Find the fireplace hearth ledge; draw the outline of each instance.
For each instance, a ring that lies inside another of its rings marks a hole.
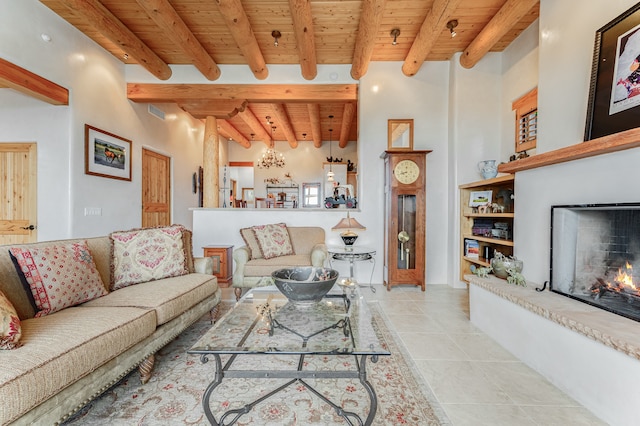
[[[536,283],[527,282],[527,287],[522,287],[509,284],[504,280],[491,276],[487,278],[481,278],[474,275],[466,275],[465,277],[470,284],[478,286],[531,312],[634,358],[640,361],[640,323],[624,317],[546,290],[538,293],[534,288],[542,286]]]

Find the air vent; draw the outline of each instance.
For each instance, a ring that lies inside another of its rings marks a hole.
[[[163,111],[157,107],[151,104],[149,104],[148,107],[148,112],[153,115],[162,120],[165,120],[165,115],[164,111]]]

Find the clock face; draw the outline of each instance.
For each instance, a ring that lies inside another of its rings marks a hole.
[[[414,182],[418,179],[420,172],[418,165],[414,161],[410,160],[402,160],[395,166],[394,170],[394,174],[399,183],[406,184],[410,184]]]

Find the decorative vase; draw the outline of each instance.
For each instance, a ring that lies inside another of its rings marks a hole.
[[[523,261],[514,258],[500,257],[494,257],[490,262],[492,270],[495,276],[499,278],[506,279],[508,276],[508,269],[513,269],[516,273],[521,273],[523,269]]]
[[[479,162],[477,166],[479,171],[484,179],[490,179],[496,177],[498,172],[497,169],[496,160],[485,160]]]

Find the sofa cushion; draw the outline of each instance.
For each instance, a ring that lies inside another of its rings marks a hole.
[[[272,259],[272,258],[294,254],[293,248],[289,234],[286,225],[283,223],[278,223],[276,224],[260,225],[252,227],[259,245],[260,251],[265,259]]]
[[[288,227],[288,231],[292,242],[293,248],[295,254],[310,254],[316,245],[325,243],[325,232],[323,228],[310,226],[311,227]]]
[[[249,249],[250,253],[250,259],[259,259],[263,258],[255,233],[252,228],[243,228],[239,230],[246,245]]]
[[[111,308],[98,308],[72,307],[43,317],[24,320],[22,324],[22,346],[18,349],[0,352],[0,400],[2,404],[0,411],[0,425],[9,423],[52,396],[59,391],[154,333],[156,324],[154,312],[129,307]]]
[[[281,256],[277,258],[268,260],[269,259],[257,259],[247,262],[244,269],[244,277],[255,276],[270,276],[273,271],[284,268],[288,268],[296,266],[310,266],[310,259],[308,254],[303,255],[295,255]]]
[[[199,302],[217,291],[217,277],[210,275],[194,273],[187,275],[138,284],[121,289],[99,299],[98,298],[81,306],[87,307],[128,306],[155,310],[158,326],[167,322],[176,317]]]
[[[188,274],[187,257],[183,240],[183,232],[185,228],[179,225],[174,225],[167,227],[151,228],[114,232],[109,235],[113,244],[111,289],[114,290],[129,286],[133,284],[143,283],[164,278]]]
[[[20,345],[21,329],[21,323],[16,311],[11,303],[0,290],[0,349],[14,349]]]
[[[37,313],[36,317],[44,316],[62,309],[82,303],[104,295],[107,293],[90,252],[85,241],[78,242],[61,242],[41,247],[19,246],[10,248],[10,252],[15,260],[16,269],[27,289],[31,292]]]

